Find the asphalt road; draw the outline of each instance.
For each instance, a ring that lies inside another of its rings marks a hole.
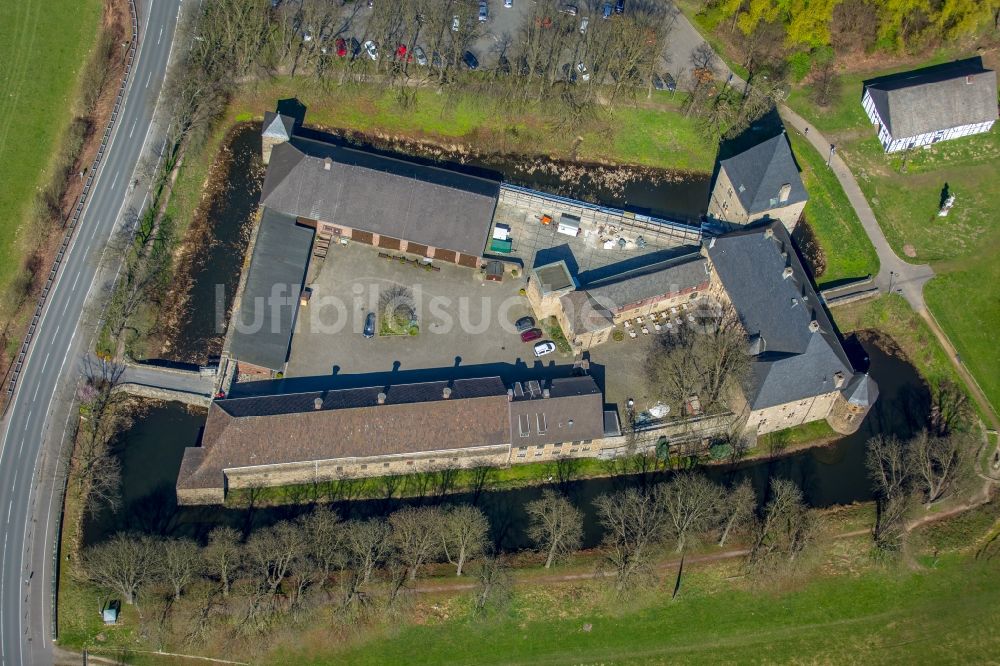
[[[0,454],[0,624],[0,665],[47,664],[53,661],[51,630],[52,549],[54,532],[61,508],[55,500],[53,477],[59,446],[68,421],[68,406],[59,398],[79,375],[81,355],[92,333],[78,330],[86,302],[102,263],[102,253],[126,206],[139,206],[147,193],[143,186],[132,189],[133,174],[148,145],[159,146],[161,140],[153,129],[153,115],[169,59],[181,0],[144,0],[139,7],[140,42],[127,94],[90,198],[39,325],[3,427]]]

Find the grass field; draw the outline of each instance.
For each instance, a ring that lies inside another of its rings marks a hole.
[[[931,263],[938,276],[925,287],[927,304],[996,409],[1000,409],[1000,358],[990,332],[1000,327],[1000,301],[993,286],[1000,282],[1000,264],[995,260],[1000,250],[1000,225],[996,225],[1000,186],[1000,131],[937,144],[929,149],[918,149],[907,155],[885,156],[859,103],[863,80],[889,71],[846,74],[841,78],[842,93],[837,103],[823,111],[810,102],[807,87],[794,90],[787,102],[838,146],[838,152],[851,167],[896,254],[905,258],[907,249],[916,255],[908,261]],[[936,214],[946,188],[957,200],[949,216],[940,218]],[[945,59],[937,56],[921,65],[932,65]],[[987,54],[986,65],[996,67]]]
[[[19,243],[24,226],[32,224],[30,216],[35,192],[48,179],[54,151],[71,118],[76,95],[78,75],[96,38],[101,15],[102,0],[19,0],[5,3],[0,11],[0,106],[0,289],[5,289],[22,265],[22,248]]]
[[[611,112],[599,108],[578,127],[571,129],[560,126],[558,111],[549,111],[543,103],[517,111],[504,106],[503,100],[455,92],[439,94],[431,89],[418,89],[413,107],[401,110],[394,93],[378,88],[357,86],[334,93],[302,77],[296,79],[282,78],[260,84],[239,94],[231,106],[231,120],[261,116],[266,111],[274,109],[277,100],[296,96],[307,108],[306,123],[415,139],[428,139],[486,152],[543,155],[555,158],[624,163],[655,167],[711,172],[717,148],[697,134],[694,119],[685,118],[679,111],[682,97],[657,92],[651,100],[642,99],[635,106],[622,106]]]
[[[801,169],[801,176],[809,195],[804,214],[826,258],[826,271],[816,279],[820,286],[846,279],[878,274],[879,266],[878,257],[859,220],[835,176],[826,166],[823,158],[805,139],[795,132],[790,132],[789,136],[796,159]]]
[[[329,664],[428,664],[461,663],[494,664],[769,663],[970,663],[994,660],[1000,643],[993,629],[1000,616],[995,600],[1000,594],[1000,562],[971,563],[958,558],[941,563],[936,571],[873,571],[824,577],[790,591],[768,586],[750,590],[715,589],[719,583],[709,575],[690,574],[680,597],[671,602],[667,588],[648,593],[642,604],[602,604],[581,613],[571,602],[561,607],[544,603],[544,592],[524,595],[503,617],[478,620],[459,617],[385,632],[384,638],[364,643],[347,652],[321,654],[316,644],[303,651],[280,652],[272,663]]]

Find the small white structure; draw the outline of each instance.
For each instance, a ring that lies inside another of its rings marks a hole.
[[[980,58],[976,57],[903,73],[885,76],[865,82],[862,106],[874,126],[885,152],[890,153],[989,131],[998,117],[996,71],[984,69]]]
[[[570,236],[575,237],[579,234],[581,221],[578,216],[563,213],[561,214],[557,229],[559,233]]]

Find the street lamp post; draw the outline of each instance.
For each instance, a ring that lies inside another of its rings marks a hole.
[[[894,271],[890,271],[889,273],[890,277],[888,292],[889,293],[891,294],[893,290],[893,282],[895,275]]]
[[[836,151],[836,147],[834,144],[830,144],[830,149],[827,162],[827,166],[830,167],[832,159]]]

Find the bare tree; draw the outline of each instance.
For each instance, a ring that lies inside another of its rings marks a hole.
[[[724,545],[731,534],[752,525],[757,501],[756,493],[749,479],[745,478],[725,493],[720,512],[722,518],[721,523],[720,537],[718,543],[720,547]]]
[[[82,568],[90,580],[122,595],[126,604],[135,604],[141,588],[153,579],[156,569],[156,563],[160,553],[158,543],[146,536],[127,533],[117,533],[108,540],[84,550],[82,554]]]
[[[425,507],[416,508],[408,507],[390,514],[389,523],[392,529],[392,542],[395,548],[397,557],[407,566],[409,580],[415,580],[418,570],[423,564],[437,556],[441,549],[440,531],[443,520],[442,513],[437,508]]]
[[[205,560],[205,568],[208,573],[219,577],[222,587],[222,595],[228,598],[232,582],[237,575],[244,563],[245,554],[239,532],[233,528],[226,526],[220,526],[215,528],[209,533],[207,546],[203,552]]]
[[[529,518],[528,535],[533,542],[546,552],[545,568],[550,568],[554,561],[571,553],[579,548],[582,540],[583,530],[582,513],[565,497],[549,489],[545,489],[541,498],[528,503],[525,508]]]
[[[477,613],[484,614],[491,610],[495,611],[502,610],[509,602],[512,595],[513,579],[509,568],[499,556],[488,556],[480,560],[476,571],[477,585],[475,595],[474,606]]]
[[[771,480],[770,491],[770,498],[761,517],[757,521],[754,527],[754,534],[747,560],[748,567],[752,569],[760,569],[776,557],[783,556],[789,560],[794,560],[815,537],[816,518],[805,504],[801,489],[792,481],[776,478]]]
[[[456,565],[456,576],[462,576],[464,566],[469,559],[483,553],[486,547],[489,528],[489,521],[481,509],[470,505],[462,505],[445,508],[441,523],[440,533],[443,551],[448,562]]]
[[[246,549],[248,562],[253,577],[259,587],[273,597],[277,592],[279,587],[290,572],[293,561],[304,552],[305,546],[303,530],[295,524],[284,521],[272,526],[255,531],[247,541]]]
[[[721,489],[715,484],[702,475],[690,472],[679,474],[669,481],[658,485],[654,490],[654,501],[661,503],[664,508],[666,533],[675,541],[675,550],[679,553],[683,552],[690,537],[708,529],[714,523],[721,496]]]
[[[183,591],[188,585],[200,572],[203,563],[200,550],[197,544],[189,539],[171,539],[166,540],[159,545],[159,575],[164,582],[172,586],[175,601],[179,600]]]
[[[315,561],[322,575],[321,584],[325,583],[333,569],[340,563],[344,555],[342,544],[343,538],[343,527],[337,513],[328,507],[317,507],[311,513],[299,519],[305,534],[306,546],[308,552]]]
[[[379,519],[373,519],[365,521],[351,521],[346,524],[344,530],[345,537],[344,546],[349,558],[350,565],[354,567],[359,574],[359,584],[367,584],[375,567],[384,562],[392,548],[392,529],[386,521]]]
[[[932,395],[931,413],[929,426],[932,433],[939,436],[947,436],[954,432],[963,430],[968,423],[971,411],[968,394],[959,386],[948,380],[941,380],[934,388]]]
[[[630,488],[623,491],[598,497],[595,503],[602,524],[607,531],[604,539],[605,557],[613,570],[616,578],[616,590],[621,594],[631,589],[650,573],[649,560],[653,547],[662,541],[666,519],[662,502],[654,501],[651,496]]]
[[[883,552],[892,552],[901,549],[905,528],[905,516],[908,506],[908,489],[912,476],[910,459],[907,455],[905,444],[895,436],[879,434],[867,441],[866,465],[876,498],[876,520],[873,530],[873,538],[876,548]]]
[[[969,437],[961,432],[943,437],[934,436],[923,430],[908,443],[907,448],[910,466],[921,488],[924,502],[929,505],[947,496],[967,474],[971,462],[972,450]]]

